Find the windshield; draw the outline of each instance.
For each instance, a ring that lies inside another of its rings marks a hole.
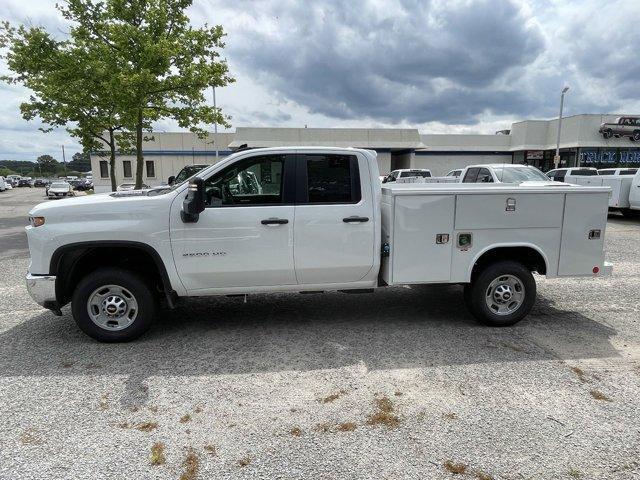
[[[502,183],[518,183],[526,181],[549,181],[549,179],[546,175],[536,168],[522,166],[524,167],[498,167],[494,169],[496,176]]]
[[[186,180],[200,171],[207,167],[207,165],[195,165],[191,166],[186,166],[179,172],[174,181],[174,183],[180,183]]]
[[[426,178],[431,176],[430,172],[428,171],[422,171],[418,170],[420,171],[406,171],[401,173],[401,178],[412,177],[419,177]]]
[[[56,182],[51,184],[51,188],[66,188],[69,186],[67,185],[69,184],[65,183]]]

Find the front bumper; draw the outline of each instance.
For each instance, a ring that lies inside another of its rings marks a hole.
[[[28,292],[34,301],[43,307],[51,310],[60,315],[60,308],[57,301],[55,290],[56,276],[48,275],[33,275],[27,272],[26,279],[26,284]]]

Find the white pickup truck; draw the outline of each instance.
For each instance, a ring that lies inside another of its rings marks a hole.
[[[159,299],[172,307],[180,297],[296,291],[321,291],[370,292],[376,287],[411,284],[452,283],[465,285],[465,300],[472,313],[484,323],[496,326],[510,325],[522,319],[531,309],[537,295],[533,271],[551,277],[608,275],[612,268],[604,262],[603,248],[609,188],[525,184],[405,184],[381,186],[375,152],[363,149],[291,147],[241,151],[199,172],[187,182],[152,190],[101,194],[41,204],[31,210],[27,231],[31,260],[25,282],[34,301],[60,315],[62,307],[69,303],[76,323],[85,333],[100,341],[127,341],[142,335],[154,321]]]

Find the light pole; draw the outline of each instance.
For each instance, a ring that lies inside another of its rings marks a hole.
[[[219,159],[219,155],[217,141],[217,135],[218,131],[217,124],[217,118],[214,124],[214,135],[215,133],[214,140],[216,163],[217,163]],[[213,100],[213,105],[215,112],[213,113],[217,113],[215,86],[212,86]]]
[[[562,90],[561,94],[560,103],[560,107],[558,121],[557,138],[556,153],[554,159],[555,168],[557,169],[559,165],[560,161],[560,141],[562,121],[564,98],[565,95],[569,89],[569,86],[565,86]]]

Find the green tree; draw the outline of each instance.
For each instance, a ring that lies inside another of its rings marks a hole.
[[[78,152],[73,155],[72,160],[68,164],[68,168],[78,171],[82,172],[86,172],[91,170],[91,164],[90,157],[89,153],[82,152]]]
[[[115,177],[115,165],[116,149],[115,132],[125,128],[119,106],[122,100],[117,83],[113,79],[114,64],[105,47],[87,45],[73,38],[73,28],[70,38],[60,41],[53,38],[50,34],[40,27],[13,27],[6,22],[2,25],[0,41],[7,49],[5,56],[11,74],[1,78],[5,81],[24,85],[33,92],[28,101],[21,104],[21,113],[26,120],[40,118],[45,125],[41,130],[47,132],[55,128],[66,126],[69,133],[78,139],[86,151],[108,149],[110,158],[112,190],[116,190]]]
[[[104,150],[104,145],[109,146],[114,182],[113,167],[116,149],[137,152],[136,187],[141,187],[144,161],[142,149],[145,133],[150,131],[153,121],[163,118],[173,118],[180,126],[205,136],[204,125],[216,123],[228,126],[227,119],[220,110],[207,105],[204,94],[211,87],[222,87],[235,80],[229,75],[227,63],[220,56],[224,34],[221,26],[193,28],[185,12],[193,0],[68,0],[57,7],[71,24],[69,38],[59,42],[41,28],[14,27],[4,23],[2,39],[7,49],[7,64],[14,75],[4,77],[7,81],[23,84],[34,91],[34,96],[21,107],[23,116],[29,120],[37,116],[52,128],[73,123],[67,130],[79,139],[86,150]]]
[[[47,155],[42,155],[38,157],[36,161],[38,165],[37,171],[43,174],[55,173],[59,163],[55,158],[50,155],[46,154]],[[36,169],[33,170],[36,171]]]

